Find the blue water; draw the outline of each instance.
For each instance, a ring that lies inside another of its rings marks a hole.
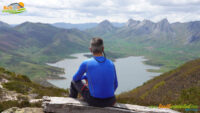
[[[119,85],[118,90],[117,88],[116,94],[118,94],[122,92],[131,90],[141,85],[146,81],[156,76],[160,75],[160,73],[158,73],[148,72],[147,69],[159,69],[159,67],[158,67],[147,65],[143,63],[146,59],[143,58],[145,57],[140,56],[134,57],[136,56],[131,56],[129,57],[116,59],[116,60],[114,63],[116,68]],[[77,54],[73,54],[72,56],[76,57],[76,59],[67,59],[57,62],[53,64],[48,64],[48,65],[64,68],[65,72],[65,74],[59,76],[63,76],[67,79],[59,80],[49,80],[47,81],[58,87],[63,88],[69,88],[72,77],[78,69],[82,61],[87,59],[88,58],[83,55],[86,54],[90,54],[88,53],[81,53]]]

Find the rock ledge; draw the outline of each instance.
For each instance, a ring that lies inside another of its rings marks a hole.
[[[103,108],[88,106],[87,103],[83,102],[83,101],[71,98],[57,97],[43,97],[43,102],[44,112],[47,113],[179,113],[179,112],[169,109],[165,109],[151,108],[142,106],[126,104],[122,104],[118,103],[116,104],[112,107],[107,107]]]

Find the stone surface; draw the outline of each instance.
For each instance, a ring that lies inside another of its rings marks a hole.
[[[3,113],[44,113],[43,110],[43,108],[28,108],[30,107],[24,108],[20,108],[14,107],[9,109],[8,109],[2,112]]]
[[[57,97],[43,97],[43,103],[44,111],[47,113],[83,113],[179,113],[179,112],[171,110],[172,109],[165,109],[151,108],[142,106],[126,104],[118,104],[120,103],[115,104],[113,107],[107,107],[103,108],[88,106],[87,103],[84,102],[76,99],[71,98]]]
[[[42,102],[42,99],[30,99],[29,102],[32,103]]]

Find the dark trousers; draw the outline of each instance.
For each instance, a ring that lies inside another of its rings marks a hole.
[[[70,89],[70,93],[69,97],[76,98],[77,98],[79,92],[81,94],[85,102],[86,101],[90,106],[101,107],[106,107],[113,106],[115,104],[116,100],[115,96],[110,98],[103,99],[97,98],[92,97],[90,94],[88,87],[81,81],[76,81],[78,82],[72,81],[71,84]]]

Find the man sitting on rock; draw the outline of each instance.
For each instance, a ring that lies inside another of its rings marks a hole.
[[[89,48],[93,55],[93,57],[87,60],[83,61],[75,75],[73,77],[70,88],[70,94],[69,96],[73,98],[77,98],[79,92],[81,94],[84,99],[89,105],[99,107],[106,107],[111,106],[115,104],[116,100],[114,93],[116,90],[118,86],[118,84],[116,72],[113,62],[105,57],[103,42],[104,41],[100,38],[93,38],[90,43],[90,48]],[[84,79],[86,80],[86,84],[85,84],[81,81]]]

